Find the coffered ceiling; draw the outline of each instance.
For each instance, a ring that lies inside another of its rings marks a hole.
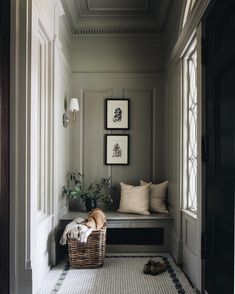
[[[138,34],[139,33],[150,33],[163,32],[169,17],[171,7],[174,0],[62,0],[65,12],[71,28],[71,31],[76,34],[97,34],[106,32],[106,33],[126,33],[130,32]]]

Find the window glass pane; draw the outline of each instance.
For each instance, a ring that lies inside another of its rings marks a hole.
[[[184,58],[183,62],[184,66],[183,77],[183,121],[183,188],[184,201],[183,208],[191,211],[195,213],[197,212],[197,163],[198,157],[197,134],[197,119],[198,111],[197,88],[197,58],[196,43],[196,39],[193,39],[190,45],[187,49]]]
[[[197,62],[197,54],[195,49],[191,54],[188,59],[188,93],[187,97],[188,101],[187,117],[188,115],[187,138],[187,178],[188,176],[187,183],[187,192],[188,196],[187,203],[187,207],[189,210],[196,211],[197,209],[197,88],[196,84]]]

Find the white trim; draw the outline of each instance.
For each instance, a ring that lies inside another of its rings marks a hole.
[[[183,59],[188,57],[186,55],[192,51],[186,51],[190,47],[193,42],[196,42],[197,62],[197,210],[196,214],[186,209],[183,198],[180,208],[182,209],[183,221],[185,218],[190,219],[194,222],[195,227],[195,231],[197,243],[195,246],[194,258],[186,247],[184,232],[182,230],[183,250],[183,255],[187,256],[191,260],[185,260],[184,265],[189,274],[189,270],[190,262],[194,261],[194,266],[197,271],[198,275],[194,275],[194,284],[200,291],[202,286],[201,279],[202,281],[201,270],[200,243],[201,229],[201,188],[202,190],[201,182],[201,178],[202,174],[201,169],[201,147],[202,121],[201,111],[202,103],[201,99],[202,95],[202,91],[201,58],[201,23],[194,34],[190,37],[188,42],[185,43],[187,47],[182,50],[181,57],[180,61],[183,68]],[[183,110],[184,90],[183,79],[181,85],[182,92],[180,98],[182,104],[181,107],[181,127],[180,127],[182,135],[181,136],[181,144],[184,145],[183,132],[183,119],[182,115],[184,111]],[[183,150],[181,150],[180,160],[181,164],[181,191],[180,195],[184,195],[183,181],[184,177],[183,175],[184,171],[183,163],[184,159]],[[184,71],[182,67],[181,71],[182,71],[181,75],[182,79]],[[193,39],[194,36],[195,41]]]
[[[55,7],[55,11],[59,17],[65,15],[64,7],[63,6],[61,0],[56,0]]]
[[[197,215],[194,213],[188,210],[184,209],[182,209],[182,213],[194,219],[197,219]]]
[[[48,29],[49,27],[48,23],[43,16],[41,12],[42,12],[41,7],[39,10],[38,8],[38,12],[37,10],[38,14],[39,20],[41,24],[41,27],[44,31],[48,38],[48,42],[53,40],[54,34],[53,36],[53,32]],[[32,2],[35,3],[35,0]]]
[[[167,58],[167,62],[165,67],[164,74],[166,76],[172,65],[173,61],[177,61],[180,57],[182,54],[182,52],[186,46],[193,32],[198,26],[201,20],[203,15],[211,0],[201,0],[199,4],[195,8],[190,18],[186,23],[183,29],[178,37],[174,47],[170,54]]]

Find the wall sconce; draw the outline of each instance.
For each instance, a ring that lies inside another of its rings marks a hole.
[[[79,110],[79,106],[78,99],[76,98],[71,98],[69,108],[69,112],[73,113],[72,114],[72,119],[69,118],[69,114],[67,112],[67,102],[65,98],[65,104],[64,102],[65,113],[63,114],[62,123],[63,121],[63,126],[66,128],[70,122],[75,122],[76,120],[76,112],[80,111]]]

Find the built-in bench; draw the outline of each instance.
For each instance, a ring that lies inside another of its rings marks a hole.
[[[105,212],[107,220],[107,252],[144,252],[169,251],[170,247],[170,234],[172,222],[172,217],[168,214],[152,214],[148,215],[128,214],[116,212]],[[87,212],[70,211],[61,217],[60,222],[60,236],[66,225],[78,216],[86,218],[88,214]]]

